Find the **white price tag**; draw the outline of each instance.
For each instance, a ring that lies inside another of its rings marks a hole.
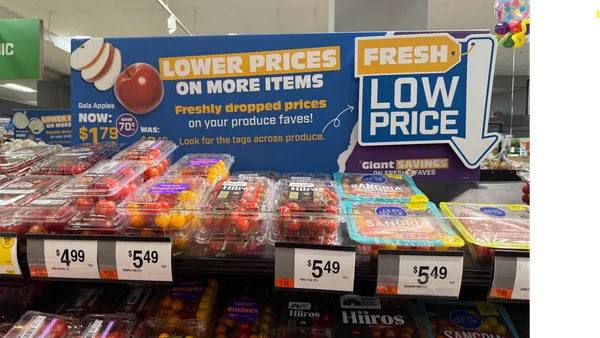
[[[462,281],[463,265],[463,256],[444,256],[422,255],[400,255],[398,284],[396,294],[401,295],[451,297],[458,298]]]
[[[18,240],[16,236],[4,236],[0,233],[0,275],[4,274],[9,275],[21,275],[22,273],[18,262],[17,251],[17,242]]]
[[[355,265],[355,251],[349,251],[307,249],[296,248],[294,258],[294,288],[320,290],[343,291],[352,292],[354,287]]]
[[[525,257],[517,257],[516,269],[515,280],[512,294],[511,299],[520,300],[530,300],[530,259]]]
[[[116,263],[118,279],[123,280],[152,281],[172,281],[171,250],[171,242],[153,242],[131,241],[116,241]]]
[[[47,274],[47,277],[54,278],[69,278],[100,279],[97,262],[97,241],[85,240],[72,240],[44,239],[44,257]]]

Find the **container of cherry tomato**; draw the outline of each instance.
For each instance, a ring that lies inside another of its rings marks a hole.
[[[35,147],[24,147],[16,149],[0,149],[0,173],[11,176],[20,176],[29,173],[32,166],[37,163],[60,151],[62,147],[51,145],[53,146]]]
[[[113,157],[113,160],[125,160],[140,161],[146,164],[148,167],[144,174],[144,180],[148,180],[154,177],[162,175],[167,169],[173,161],[173,154],[178,145],[169,140],[160,140],[156,141],[146,140],[139,140]]]
[[[74,200],[66,196],[59,191],[55,191],[37,199],[25,206],[20,207],[15,215],[15,219],[21,232],[36,234],[59,234],[66,233],[68,225],[71,219],[78,214],[74,207]]]
[[[264,290],[261,295],[258,291],[249,290],[245,291],[229,292],[230,296],[223,304],[222,312],[217,321],[214,334],[214,338],[261,337],[268,337],[271,328],[275,322],[276,313],[273,311],[273,307],[269,299],[265,298]]]
[[[131,230],[158,230],[167,233],[172,230],[179,230],[197,226],[198,218],[195,212],[206,197],[209,186],[205,178],[197,176],[160,176],[146,182],[129,198],[119,205],[119,210],[130,217],[129,221]]]
[[[378,249],[395,250],[445,250],[464,246],[464,242],[451,228],[433,203],[408,202],[398,203],[344,201],[343,207],[350,237],[357,245],[357,252],[362,258],[377,257]]]
[[[135,192],[142,183],[143,178],[143,174],[147,167],[144,163],[136,161],[123,161],[112,160],[100,162],[85,173],[74,178],[61,187],[60,192],[75,199],[74,207],[78,213],[77,218],[74,225],[89,225],[93,227],[93,223],[98,222],[96,225],[101,225],[109,221],[115,224],[114,220],[117,215],[117,205]]]
[[[518,338],[519,336],[506,310],[500,305],[496,303],[452,300],[418,300],[417,305],[421,314],[421,317],[425,319],[428,332],[428,337],[489,337]]]
[[[218,283],[215,279],[211,279],[206,282],[184,282],[176,283],[173,287],[165,289],[159,297],[155,305],[150,319],[146,320],[143,324],[144,337],[155,338],[161,338],[178,336],[183,337],[190,336],[195,338],[200,337],[205,337],[213,321],[218,293]]]
[[[234,157],[228,154],[223,153],[219,154],[215,153],[195,153],[185,155],[172,166],[168,170],[167,175],[188,175],[201,176],[206,178],[210,184],[212,184],[229,175],[229,171],[234,161]]]
[[[91,314],[86,316],[81,320],[81,324],[74,330],[70,331],[67,337],[72,338],[127,338],[131,337],[137,321],[135,317],[127,315],[109,314]]]
[[[68,317],[33,311],[29,311],[24,314],[12,328],[5,334],[4,338],[64,338],[76,328],[79,324],[79,320]]]
[[[455,227],[466,241],[470,253],[476,262],[486,264],[492,262],[494,249],[530,250],[530,207],[522,204],[482,204],[452,203],[442,202],[440,206],[444,213],[449,216]]]
[[[365,201],[402,202],[418,201],[421,202],[427,202],[428,200],[420,189],[419,190],[410,176],[403,174],[386,174],[382,175],[376,174],[344,173],[335,173],[334,178],[339,189],[342,199]]]
[[[68,177],[28,175],[17,177],[1,185],[0,186],[0,232],[16,232],[21,237],[30,230],[30,226],[23,226],[16,216],[14,215],[20,210],[36,200],[47,194],[49,194],[57,190],[60,186],[68,181]]]
[[[120,145],[112,141],[107,143],[89,144],[82,144],[70,147],[63,151],[54,155],[32,168],[32,174],[51,175],[62,175],[73,176],[81,174],[90,168],[96,163],[113,155],[120,149]]]
[[[258,178],[245,179],[238,177],[229,177],[215,186],[209,199],[206,204],[206,210],[200,227],[196,235],[196,242],[200,244],[203,254],[223,254],[228,255],[239,254],[243,255],[252,254],[261,254],[265,252],[265,241],[270,221],[270,203],[273,192],[273,182],[269,179],[257,177]]]
[[[341,219],[340,202],[338,192],[334,181],[330,180],[314,179],[297,180],[293,179],[282,179],[276,183],[275,206],[274,222],[271,233],[271,241],[281,241],[304,242],[310,243],[339,245],[339,226]]]

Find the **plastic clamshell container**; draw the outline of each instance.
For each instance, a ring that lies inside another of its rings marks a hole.
[[[342,198],[351,200],[366,201],[395,202],[427,202],[428,200],[421,190],[419,190],[410,176],[403,174],[386,174],[382,175],[376,174],[344,173],[335,173],[334,178],[338,186]]]
[[[10,180],[10,177],[9,177],[5,175],[0,175],[0,185]]]
[[[195,153],[185,155],[172,166],[167,171],[166,175],[192,175],[205,177],[211,184],[229,175],[229,171],[234,161],[234,157],[225,153]]]
[[[46,175],[62,175],[73,176],[81,174],[103,159],[106,159],[113,155],[121,147],[118,143],[111,142],[106,143],[90,144],[82,144],[70,147],[63,151],[54,155],[37,165],[32,169],[32,173]]]
[[[19,226],[20,230],[24,233],[39,233],[46,234],[51,233],[58,234],[65,233],[70,220],[77,215],[73,203],[73,199],[65,196],[58,191],[47,194],[33,201],[27,205],[20,207],[15,216],[15,221]]]
[[[100,313],[108,313],[113,306],[115,300],[120,293],[121,289],[98,287],[100,288],[89,288],[77,288],[72,294],[67,301],[64,302],[56,313],[65,316],[75,317],[81,319],[87,314]]]
[[[4,174],[12,176],[19,176],[28,173],[34,164],[61,150],[61,146],[54,146],[32,147],[25,147],[13,149],[0,149],[0,174]]]
[[[67,337],[72,338],[129,338],[133,332],[136,324],[137,319],[133,316],[129,315],[109,314],[88,314],[81,320],[81,324],[75,330],[71,330]]]
[[[133,194],[119,205],[119,212],[129,216],[129,229],[134,230],[147,230],[167,234],[171,231],[178,231],[190,228],[196,228],[199,218],[196,214],[200,205],[206,197],[209,184],[205,178],[198,176],[166,176],[156,177],[146,182]]]
[[[464,247],[464,242],[447,223],[435,205],[431,202],[421,203],[410,202],[398,203],[343,201],[343,208],[346,215],[349,235],[352,240],[357,243],[357,252],[364,255],[376,255],[378,249],[397,250],[442,250],[449,247]]]
[[[157,287],[145,285],[128,285],[120,296],[111,312],[117,314],[133,315],[139,320],[144,320],[149,315],[158,295],[159,290]]]
[[[270,179],[275,181],[279,179],[280,178],[280,174],[274,171],[260,170],[253,171],[249,170],[251,171],[238,171],[231,174],[233,176],[241,177],[242,178],[246,179],[251,178],[262,177]]]
[[[297,172],[292,172],[290,173],[285,173],[280,175],[280,179],[284,179],[304,181],[311,180],[331,180],[332,178],[331,174],[325,173],[319,173]]]
[[[181,336],[204,337],[211,326],[215,311],[218,292],[218,283],[214,278],[204,282],[182,282],[176,283],[173,287],[164,289],[153,309],[153,312],[150,318],[144,322],[144,337],[154,337],[158,338],[161,334],[167,334],[175,338],[174,334]]]
[[[112,160],[123,160],[140,161],[146,164],[148,167],[144,174],[144,180],[148,180],[154,177],[161,175],[165,172],[172,162],[174,152],[178,146],[173,142],[169,140],[139,140],[114,156]]]
[[[66,337],[73,329],[79,325],[79,320],[68,317],[33,311],[29,311],[24,314],[12,328],[5,334],[4,338],[61,338]]]
[[[469,251],[476,261],[490,261],[493,257],[493,249],[530,250],[530,206],[522,204],[473,204],[441,202],[440,207],[450,218],[455,227],[467,242]]]
[[[221,304],[222,311],[220,315],[217,319],[215,330],[215,337],[222,337],[231,338],[243,336],[249,337],[253,335],[260,337],[268,337],[268,334],[276,324],[276,317],[278,313],[274,311],[272,301],[272,295],[267,292],[248,287],[241,290],[237,290],[234,287],[226,293],[230,296]]]
[[[488,302],[460,301],[456,300],[449,301],[445,300],[417,300],[417,306],[421,314],[421,317],[425,319],[429,337],[489,337],[518,338],[519,336],[506,310],[500,304]]]
[[[264,245],[270,222],[271,202],[274,184],[272,180],[260,177],[246,179],[238,177],[231,177],[217,184],[206,203],[206,209],[196,236],[196,241],[204,250],[204,254],[240,254],[244,255],[264,253]]]
[[[339,224],[342,219],[341,215],[339,195],[334,181],[330,180],[313,179],[307,180],[283,179],[276,184],[274,223],[271,232],[271,238],[272,242],[283,241],[304,242],[322,244],[339,244]]]
[[[336,337],[333,330],[333,311],[336,307],[334,301],[331,296],[320,294],[311,295],[305,294],[297,295],[289,295],[286,297],[277,297],[277,304],[275,308],[278,310],[279,317],[267,334],[269,338],[278,338],[282,337],[293,338]]]

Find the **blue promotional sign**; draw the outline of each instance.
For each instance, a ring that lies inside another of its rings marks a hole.
[[[42,141],[49,144],[71,145],[71,111],[67,109],[34,109],[20,110],[13,110],[14,139],[30,139],[37,142]]]
[[[180,145],[176,155],[195,152],[229,153],[237,157],[233,170],[271,170],[281,172],[337,172],[408,173],[416,179],[441,180],[478,180],[479,170],[467,168],[449,144],[369,146],[359,145],[359,79],[355,78],[355,44],[357,38],[407,35],[401,32],[212,36],[137,38],[96,38],[85,40],[72,40],[71,68],[72,110],[74,143],[113,141],[130,144],[140,139],[169,139]],[[455,39],[463,39],[479,32],[449,32]],[[465,86],[462,80],[457,86]]]
[[[449,144],[466,167],[477,168],[484,157],[500,139],[497,133],[487,133],[487,127],[497,44],[495,39],[487,34],[474,34],[460,40],[444,33],[430,34],[356,38],[355,75],[360,80],[359,117],[359,143],[364,146],[427,144]]]

